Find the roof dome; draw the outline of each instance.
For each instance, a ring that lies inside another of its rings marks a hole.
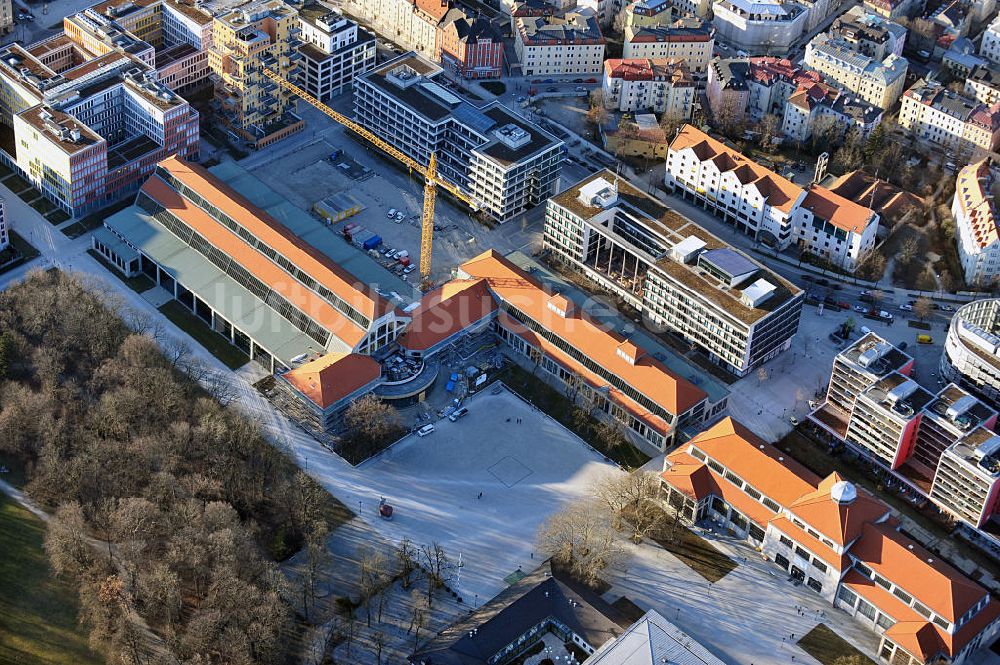
[[[857,492],[855,487],[851,482],[841,480],[835,483],[832,487],[830,493],[832,500],[842,505],[853,503],[857,497]]]

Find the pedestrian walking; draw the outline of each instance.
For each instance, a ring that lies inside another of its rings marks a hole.
[[[484,492],[480,491],[477,498],[480,499],[482,498]]]

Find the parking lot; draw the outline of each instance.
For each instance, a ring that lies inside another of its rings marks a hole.
[[[494,395],[492,388],[465,400],[469,414],[456,422],[437,420],[434,433],[422,438],[412,434],[378,457],[359,466],[353,473],[367,489],[366,496],[385,497],[395,510],[391,521],[383,521],[379,530],[393,541],[406,537],[417,543],[440,542],[452,558],[462,557],[461,580],[448,584],[466,598],[484,601],[506,586],[502,578],[521,568],[527,572],[540,562],[541,555],[534,550],[538,525],[567,503],[585,496],[594,481],[605,473],[622,473],[565,428],[504,389]],[[376,509],[372,504],[361,511]]]

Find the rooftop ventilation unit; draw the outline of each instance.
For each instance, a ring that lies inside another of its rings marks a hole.
[[[755,281],[742,291],[741,297],[741,301],[746,305],[752,308],[757,308],[771,297],[776,290],[776,286],[767,280],[760,278]]]
[[[493,133],[495,137],[511,149],[518,149],[530,143],[531,138],[531,134],[522,128],[512,123],[510,123],[497,128]]]
[[[617,188],[609,182],[603,178],[598,178],[581,187],[578,197],[579,201],[587,206],[598,207],[603,209],[607,209],[618,203],[618,195]]]
[[[670,255],[677,263],[690,264],[696,259],[698,254],[706,247],[706,243],[695,236],[689,236],[672,247],[670,251]]]
[[[881,341],[874,344],[865,350],[859,355],[858,362],[861,366],[867,368],[872,367],[880,360],[893,348],[891,344]]]
[[[964,395],[947,408],[946,414],[947,418],[954,421],[964,414],[976,404],[978,400],[970,395]]]
[[[386,75],[386,79],[398,87],[404,89],[420,81],[422,78],[417,72],[407,65],[403,64],[389,71]]]

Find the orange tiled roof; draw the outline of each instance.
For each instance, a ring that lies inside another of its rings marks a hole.
[[[737,151],[733,150],[691,125],[685,125],[679,132],[670,146],[670,150],[677,151],[689,148],[693,149],[701,161],[724,155],[730,158],[722,163],[748,166],[742,172],[752,174],[754,179],[750,180],[742,175],[740,179],[745,185],[749,182],[766,181],[759,187],[771,206],[788,213],[803,190],[788,180],[752,161]],[[733,168],[719,169],[724,171],[735,170],[735,165]]]
[[[410,350],[427,350],[456,333],[476,323],[495,312],[497,307],[485,280],[459,280],[450,281],[439,288],[424,295],[418,307],[411,312],[412,319],[404,334],[399,340],[401,346]]]
[[[956,184],[956,196],[962,209],[968,217],[972,236],[980,249],[987,247],[1000,239],[992,195],[989,190],[990,172],[988,158],[963,167],[959,172]]]
[[[860,488],[855,487],[857,495],[853,503],[841,505],[831,497],[831,490],[835,484],[844,480],[836,472],[821,481],[816,491],[802,496],[788,506],[789,510],[805,523],[817,530],[840,546],[848,545],[859,537],[866,523],[882,521],[889,512],[888,507]]]
[[[414,5],[420,10],[432,17],[438,22],[447,14],[449,7],[447,0],[414,0]]]
[[[707,465],[686,453],[682,448],[668,456],[670,467],[661,473],[661,477],[689,497],[699,500],[709,495],[715,495],[720,497],[762,528],[766,527],[768,521],[775,517],[775,513],[759,502],[747,495],[740,489],[727,480],[718,476]]]
[[[781,505],[786,507],[803,495],[815,491],[820,479],[813,473],[730,417],[726,417],[688,442],[695,446]]]
[[[884,577],[897,582],[907,591],[936,613],[953,623],[985,595],[985,591],[977,584],[889,526],[866,524],[861,539],[851,549],[851,553],[867,566]]]
[[[352,353],[328,353],[315,360],[304,364],[281,375],[288,383],[321,408],[325,409],[380,377],[381,373],[380,365],[368,356]]]
[[[526,314],[545,328],[584,353],[606,370],[620,377],[637,390],[670,413],[679,416],[707,397],[706,393],[669,369],[650,355],[644,355],[631,364],[617,354],[617,348],[625,338],[596,324],[584,313],[572,310],[564,317],[548,308],[549,295],[542,286],[521,269],[493,250],[489,250],[461,265],[461,271],[473,278],[487,279],[491,290],[507,303]],[[607,385],[607,380],[593,375],[600,385]],[[546,352],[557,347],[546,342]],[[571,360],[566,354],[560,351],[559,355]],[[511,320],[506,316],[506,324],[511,326]],[[531,333],[539,341],[543,341],[541,337]],[[583,367],[573,359],[572,364]]]
[[[807,193],[802,205],[818,216],[826,220],[838,228],[848,232],[861,233],[866,229],[873,215],[872,211],[819,185],[813,185],[808,188]]]
[[[158,163],[169,173],[244,226],[263,242],[281,253],[296,266],[369,318],[375,319],[392,310],[394,305],[380,297],[371,287],[362,284],[352,275],[316,249],[296,236],[293,232],[199,165],[189,163],[175,155]],[[233,242],[216,246],[228,254]],[[229,231],[206,215],[208,219],[228,232]],[[156,177],[147,182],[162,182]]]

